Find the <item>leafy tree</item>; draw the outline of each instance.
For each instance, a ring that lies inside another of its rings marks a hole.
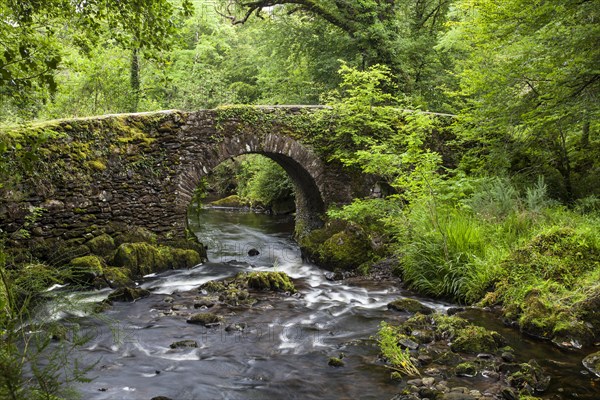
[[[222,13],[228,16],[234,24],[242,24],[247,22],[253,14],[259,18],[268,13],[275,21],[283,14],[301,14],[327,22],[349,38],[361,60],[362,67],[378,64],[386,65],[391,69],[395,81],[399,83],[401,91],[414,95],[437,106],[442,104],[433,88],[440,84],[439,77],[449,60],[442,57],[434,48],[439,34],[443,29],[448,8],[451,2],[447,0],[417,0],[409,2],[383,1],[374,0],[370,1],[355,0],[349,1],[275,0],[230,0]]]
[[[64,57],[63,50],[65,43],[71,43],[85,52],[89,52],[96,44],[98,39],[103,32],[110,32],[117,44],[133,51],[131,66],[131,84],[135,90],[139,85],[139,52],[143,50],[148,54],[164,49],[168,39],[175,31],[177,10],[169,0],[93,0],[75,3],[68,0],[23,1],[8,0],[0,4],[0,14],[2,22],[0,26],[0,91],[2,95],[0,105],[6,112],[18,110],[34,114],[37,110],[32,105],[48,98],[56,89],[55,73],[59,70]],[[188,15],[191,9],[190,0],[181,0],[181,13]]]
[[[600,49],[598,45],[600,9],[598,1],[537,2],[514,0],[499,2],[488,0],[478,1],[465,0],[457,2],[452,28],[441,43],[441,47],[456,52],[460,89],[455,93],[464,99],[461,128],[465,138],[481,145],[470,145],[479,150],[474,156],[487,161],[488,170],[527,173],[535,180],[539,174],[545,175],[555,194],[570,202],[577,196],[577,180],[583,183],[592,172],[597,176],[599,165],[590,155],[599,148],[596,138],[598,131],[600,80]],[[476,168],[477,158],[469,158],[469,169]],[[588,186],[598,186],[593,182],[588,180]]]

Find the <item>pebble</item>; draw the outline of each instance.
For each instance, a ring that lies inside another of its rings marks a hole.
[[[432,377],[422,378],[422,384],[425,386],[432,386],[435,382],[435,378]]]

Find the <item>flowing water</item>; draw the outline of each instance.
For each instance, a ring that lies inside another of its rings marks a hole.
[[[100,318],[83,318],[83,325],[94,332],[93,338],[78,355],[86,364],[94,366],[89,375],[94,381],[76,387],[86,399],[149,399],[160,395],[179,400],[192,399],[388,399],[402,390],[399,384],[389,379],[389,372],[378,359],[378,350],[372,336],[376,333],[380,321],[401,318],[386,308],[387,303],[401,296],[411,296],[391,281],[355,281],[351,284],[327,281],[323,270],[303,260],[298,247],[291,237],[294,221],[290,218],[212,209],[200,211],[191,217],[190,226],[208,247],[210,261],[187,270],[170,271],[146,278],[141,285],[153,292],[151,296],[132,303],[117,303]],[[185,315],[195,312],[190,305],[198,294],[197,287],[207,281],[232,276],[241,271],[271,271],[283,271],[293,278],[299,291],[298,295],[266,294],[251,308],[229,309],[225,316],[226,322],[219,327],[209,328],[186,323]],[[546,367],[553,368],[553,373],[564,371],[549,398],[596,398],[590,376],[581,375],[580,356],[564,356],[558,351],[552,353],[549,346],[532,346],[513,331],[504,331],[525,362],[530,357],[541,357]],[[188,339],[196,341],[199,348],[170,349],[170,343]],[[328,359],[343,354],[345,366],[339,369],[328,366]],[[448,308],[447,304],[418,299],[441,312]],[[227,325],[246,324],[244,331],[226,331]],[[96,301],[106,295],[107,291],[94,293],[91,299]],[[473,315],[472,319],[493,321],[488,315]],[[251,258],[247,251],[254,248],[261,253]],[[501,330],[502,325],[492,327]]]
[[[95,380],[78,388],[86,399],[147,399],[161,395],[176,399],[277,399],[290,398],[313,399],[388,399],[398,392],[398,385],[389,380],[389,372],[378,359],[378,349],[370,337],[376,333],[380,321],[390,317],[386,304],[404,294],[391,282],[364,282],[351,285],[326,280],[322,269],[302,260],[299,248],[291,238],[293,220],[289,217],[278,217],[221,210],[204,210],[192,218],[191,227],[208,247],[210,261],[188,270],[169,271],[146,279],[142,286],[153,291],[151,296],[132,303],[116,303],[105,315],[118,329],[109,328],[105,321],[87,320],[88,328],[95,323],[96,337],[87,344],[82,356],[88,363],[97,362],[89,376]],[[194,289],[206,281],[232,276],[241,271],[283,271],[292,277],[299,290],[299,295],[287,296],[275,293],[263,298],[250,309],[233,310],[225,316],[226,322],[219,327],[209,328],[185,323],[186,318],[179,315],[165,315],[165,306],[175,308],[182,314],[195,311],[184,308],[197,293]],[[196,340],[199,348],[170,349],[170,343],[187,339]],[[337,357],[344,352],[345,368],[328,367],[329,357]],[[225,326],[243,322],[248,326],[243,331],[227,332]],[[259,249],[260,255],[253,257],[246,255],[251,248]],[[447,306],[441,303],[425,302],[431,306],[441,310]]]

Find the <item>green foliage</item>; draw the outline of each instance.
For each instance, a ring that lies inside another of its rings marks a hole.
[[[240,197],[248,201],[253,205],[272,206],[274,202],[291,198],[294,196],[294,187],[287,173],[275,162],[263,156],[257,155],[246,155],[240,163],[240,168],[236,176],[238,184],[237,191]]]
[[[383,355],[389,364],[390,368],[402,374],[409,376],[419,376],[420,372],[411,358],[410,353],[408,349],[402,349],[398,343],[399,336],[399,332],[397,328],[390,325],[385,322],[381,322],[378,334],[377,342]]]

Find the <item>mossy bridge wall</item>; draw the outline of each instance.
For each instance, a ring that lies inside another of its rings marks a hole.
[[[248,153],[258,153],[273,159],[287,171],[296,186],[297,218],[296,233],[305,232],[320,225],[323,213],[329,205],[349,202],[353,196],[366,194],[368,187],[364,178],[350,173],[338,164],[328,162],[313,141],[315,114],[325,110],[320,107],[286,106],[252,107],[233,107],[192,112],[173,111],[111,115],[89,118],[51,121],[31,126],[4,130],[2,134],[0,173],[4,179],[0,191],[0,229],[11,237],[48,238],[70,238],[98,234],[114,224],[143,227],[164,236],[182,236],[185,230],[187,209],[202,178],[223,160]]]

